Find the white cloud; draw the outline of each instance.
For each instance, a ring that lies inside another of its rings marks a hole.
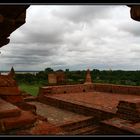
[[[9,70],[13,65],[16,70],[42,70],[47,67],[51,67],[57,69],[64,69],[68,68],[73,69],[84,69],[89,68],[110,69],[108,68],[117,69],[140,69],[139,44],[140,44],[139,35],[140,35],[139,30],[140,23],[135,21],[130,18],[130,10],[126,5],[118,6],[120,5],[112,6],[100,6],[96,5],[84,6],[51,6],[47,5],[45,6],[41,5],[39,6],[30,6],[28,10],[27,9],[26,23],[21,27],[11,34],[10,38],[11,40],[9,44],[0,49],[2,53],[0,61],[1,65],[1,70],[5,69]]]

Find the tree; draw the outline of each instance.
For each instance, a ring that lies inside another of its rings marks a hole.
[[[51,68],[45,68],[45,73],[53,72],[53,69]]]
[[[65,72],[69,72],[69,69],[65,69]]]

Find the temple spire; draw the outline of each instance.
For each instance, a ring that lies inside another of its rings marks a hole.
[[[88,69],[86,73],[86,77],[84,85],[85,84],[91,84],[92,82],[91,75],[90,74],[90,70]]]
[[[16,76],[15,75],[15,72],[13,67],[12,66],[11,70],[8,75],[12,77]]]

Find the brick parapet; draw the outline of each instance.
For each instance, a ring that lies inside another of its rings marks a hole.
[[[69,93],[90,92],[96,91],[101,92],[115,93],[124,94],[129,94],[140,95],[140,86],[125,86],[121,85],[105,84],[96,83],[92,84],[84,84],[70,85],[66,85],[54,86],[40,87],[39,94],[39,95],[44,94],[52,94]]]

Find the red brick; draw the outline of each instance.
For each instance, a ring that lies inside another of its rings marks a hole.
[[[39,93],[39,95],[43,94],[47,94],[48,88],[50,92],[49,91],[50,94],[63,93],[72,93],[87,92],[94,91],[94,85],[92,84],[79,84],[77,85],[66,85],[56,86],[52,86],[44,87],[40,88]]]
[[[0,87],[0,95],[19,95],[20,93],[20,91],[18,87]]]
[[[0,100],[0,118],[11,117],[12,116],[16,116],[20,115],[20,109],[14,105],[7,102],[1,99]]]
[[[20,95],[11,95],[7,96],[1,96],[3,99],[11,103],[23,102],[24,101],[22,96]]]
[[[15,129],[20,129],[26,127],[32,126],[33,124],[36,120],[36,116],[31,113],[32,112],[25,111],[21,111],[21,115],[14,117],[7,118],[3,119],[0,119],[1,128],[2,127],[3,127],[1,131],[5,131]]]

